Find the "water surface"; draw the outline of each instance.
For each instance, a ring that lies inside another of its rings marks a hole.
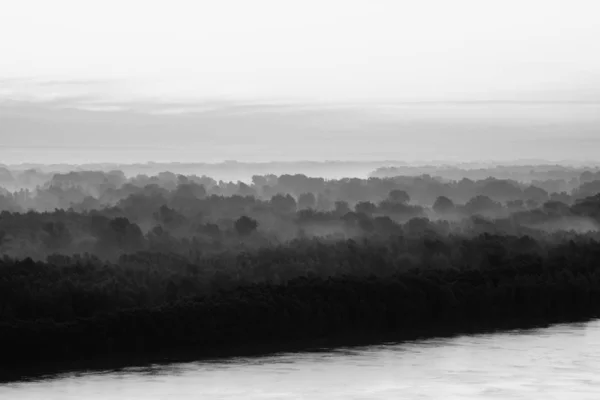
[[[300,353],[284,353],[267,356],[130,368],[113,371],[69,373],[0,386],[0,398],[20,400],[33,399],[62,400],[78,399],[105,400],[142,399],[146,400],[171,399],[410,399],[599,399],[600,393],[600,320],[585,323],[565,324],[532,330],[522,330],[447,338]]]

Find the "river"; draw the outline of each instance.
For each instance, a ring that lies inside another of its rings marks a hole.
[[[0,385],[0,398],[15,400],[77,400],[238,399],[329,399],[518,399],[599,399],[600,393],[600,320],[589,322],[557,325],[531,330],[520,330],[358,347],[295,353],[283,353],[260,357],[248,357],[88,372],[67,373]]]

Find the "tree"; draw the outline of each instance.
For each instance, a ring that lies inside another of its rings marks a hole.
[[[325,194],[319,193],[317,196],[316,204],[315,206],[318,210],[323,211],[328,211],[330,210],[332,206],[332,202],[331,201]]]
[[[600,180],[592,180],[594,181],[584,183],[577,188],[573,191],[573,195],[577,200],[582,199],[586,197],[590,197],[600,192]]]
[[[56,222],[48,222],[43,225],[42,229],[47,235],[44,240],[45,244],[49,249],[53,249],[66,248],[70,244],[72,240],[72,236],[69,230],[66,226],[61,220]]]
[[[550,195],[550,200],[552,201],[561,202],[565,204],[571,204],[571,195],[570,195],[566,192],[563,191],[559,193],[555,192]]]
[[[3,244],[8,242],[9,241],[7,233],[3,230],[0,230],[0,248],[1,248]]]
[[[572,212],[577,215],[585,216],[595,218],[600,220],[600,192],[599,194],[582,199],[577,201],[571,208]]]
[[[366,232],[371,232],[375,229],[375,225],[372,219],[368,217],[361,217],[363,218],[359,218],[358,224],[361,230],[365,231]]]
[[[454,203],[448,198],[444,196],[439,196],[436,200],[433,206],[433,210],[437,213],[441,215],[450,213],[450,212],[454,211],[455,207]]]
[[[501,202],[518,199],[522,196],[522,192],[517,183],[512,181],[506,180],[501,180],[492,178],[485,180],[482,188],[480,189],[479,194],[489,197]]]
[[[591,171],[587,170],[584,171],[584,172],[580,174],[580,178],[579,179],[581,183],[586,183],[590,182],[594,180],[594,175]]]
[[[126,218],[122,217],[118,217],[110,220],[109,225],[113,237],[119,247],[123,249],[136,249],[142,246],[143,240],[143,233],[137,224],[131,222]]]
[[[559,215],[569,215],[570,213],[570,209],[568,205],[562,202],[556,201],[551,201],[553,200],[545,202],[542,206],[542,209],[548,213],[550,214]]]
[[[290,195],[277,194],[271,198],[271,204],[274,210],[277,212],[285,214],[295,212],[296,210],[296,202],[294,198]]]
[[[377,209],[376,205],[371,202],[365,201],[364,201],[357,203],[355,206],[355,210],[357,213],[361,213],[367,215],[371,215]]]
[[[390,217],[386,216],[381,216],[374,218],[373,222],[375,230],[379,233],[386,235],[398,234],[402,234],[402,227],[391,219]]]
[[[185,217],[178,212],[172,209],[165,205],[159,207],[158,211],[153,214],[154,219],[160,224],[170,229],[175,229],[179,227],[185,223]]]
[[[405,232],[411,235],[416,236],[424,235],[428,230],[433,230],[429,219],[422,217],[416,217],[418,218],[413,218],[408,221],[405,225]]]
[[[178,295],[178,289],[173,280],[169,280],[166,286],[166,301],[169,303],[173,303],[177,301]]]
[[[237,233],[242,236],[247,236],[257,229],[258,225],[257,221],[247,216],[242,216],[235,221],[234,226]]]
[[[525,206],[524,201],[520,199],[516,200],[511,200],[506,203],[508,210],[511,212],[523,211]]]
[[[395,189],[395,190],[390,191],[388,195],[388,200],[392,202],[405,204],[410,202],[410,197],[408,193],[406,191],[402,190]]]
[[[499,203],[495,202],[487,196],[479,195],[469,200],[465,205],[465,208],[468,213],[472,215],[474,214],[497,211],[501,206]]]
[[[523,192],[523,193],[525,200],[529,200],[534,201],[537,203],[542,203],[548,200],[549,199],[549,195],[545,190],[535,186],[528,186]]]
[[[335,214],[339,216],[342,216],[346,214],[351,211],[349,206],[347,202],[345,201],[335,201],[334,205],[335,209]]]
[[[167,199],[165,195],[159,191],[150,193],[135,193],[131,194],[117,203],[118,207],[122,209],[125,214],[134,221],[140,221],[146,218],[162,206],[167,203]],[[147,191],[152,191],[149,187]]]
[[[207,223],[199,226],[197,230],[199,232],[215,238],[220,236],[221,232],[220,228],[217,224],[211,223]]]
[[[256,190],[250,186],[244,183],[245,182],[238,181],[238,187],[237,194],[240,196],[256,196]]]
[[[298,208],[300,209],[315,208],[316,203],[316,199],[315,195],[311,192],[307,192],[309,193],[304,193],[299,196],[298,201]]]

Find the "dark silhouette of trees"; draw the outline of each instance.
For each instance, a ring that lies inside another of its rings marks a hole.
[[[365,201],[361,201],[363,202],[358,202],[355,207],[355,212],[367,215],[372,215],[376,210],[376,205],[371,202]]]
[[[299,196],[298,201],[298,208],[300,209],[315,208],[317,203],[317,200],[315,196],[312,192],[307,192],[309,193],[304,193]]]
[[[185,223],[185,216],[176,210],[172,209],[165,205],[161,205],[158,209],[153,215],[155,221],[171,229],[175,229],[179,227]]]
[[[43,224],[42,229],[46,236],[44,242],[49,249],[53,250],[67,248],[70,244],[73,238],[68,228],[66,227],[65,223],[61,221],[55,222],[48,222]]]
[[[1,250],[3,245],[9,242],[10,238],[9,240],[8,234],[3,230],[0,230],[0,250]]]
[[[406,191],[397,189],[389,192],[388,199],[390,201],[396,203],[401,203],[406,204],[410,202],[410,197]]]
[[[297,207],[295,199],[290,195],[277,194],[271,198],[270,202],[275,212],[285,214],[289,214],[295,212]]]
[[[276,175],[255,176],[252,185],[229,182],[218,182],[207,177],[160,174],[156,176],[139,175],[128,179],[118,175],[93,173],[88,181],[79,174],[64,174],[53,179],[53,186],[38,189],[37,193],[21,190],[17,192],[2,191],[11,204],[0,219],[0,228],[10,240],[2,248],[6,254],[40,260],[54,253],[72,254],[88,252],[113,261],[122,254],[133,250],[160,249],[193,258],[195,254],[225,250],[239,245],[239,235],[234,226],[236,220],[244,215],[257,221],[263,227],[244,245],[254,247],[283,242],[297,238],[327,237],[348,238],[370,236],[385,236],[393,229],[387,224],[374,222],[376,218],[387,217],[400,226],[413,218],[424,218],[436,214],[436,219],[451,219],[454,223],[444,226],[434,223],[439,234],[462,233],[499,233],[512,234],[527,233],[537,238],[559,231],[572,231],[592,235],[597,226],[597,206],[590,196],[582,198],[565,192],[549,194],[541,187],[559,189],[569,186],[562,179],[538,181],[528,186],[512,180],[486,179],[479,181],[464,179],[452,182],[443,182],[432,176],[327,180],[309,178],[303,175],[288,175],[281,181]],[[125,239],[110,226],[109,222],[116,218],[125,218],[143,232]],[[354,191],[361,186],[363,200],[351,203],[342,194]],[[432,206],[406,203],[410,196],[418,201],[431,201]],[[267,186],[280,194],[264,198],[264,190]],[[76,199],[82,200],[66,209],[55,208],[61,204],[67,204]],[[25,205],[49,211],[22,212]],[[299,194],[298,202],[286,190]],[[152,229],[158,226],[164,231],[160,234]],[[483,218],[469,219],[476,214]],[[583,184],[590,185],[597,181],[593,180]]]
[[[448,198],[444,196],[439,196],[436,200],[432,207],[435,212],[441,215],[446,215],[451,213],[455,211],[455,206],[453,202]]]
[[[447,321],[457,323],[518,317],[564,317],[597,309],[600,300],[597,268],[600,255],[600,197],[596,170],[527,167],[520,169],[441,169],[439,175],[429,169],[398,169],[413,174],[324,180],[299,174],[253,176],[252,183],[217,181],[209,177],[171,173],[141,174],[128,178],[118,171],[82,171],[50,174],[37,171],[11,171],[6,181],[17,189],[0,188],[0,338],[23,354],[23,361],[100,352],[117,353],[189,344],[205,349],[257,343],[262,340],[300,338],[370,329],[379,332],[417,326],[440,328]],[[2,361],[19,359],[3,353]]]
[[[598,242],[572,240],[556,244],[537,241],[528,236],[516,237],[484,234],[470,239],[409,238],[380,241],[350,241],[327,244],[303,241],[280,248],[267,248],[237,256],[235,268],[227,269],[226,256],[198,264],[190,264],[165,254],[140,254],[122,257],[119,265],[103,264],[97,259],[54,256],[47,263],[24,260],[3,259],[0,265],[0,339],[6,344],[0,363],[10,367],[45,360],[65,360],[118,354],[149,353],[187,345],[206,355],[244,344],[254,346],[266,342],[278,344],[327,336],[333,338],[352,333],[367,333],[376,337],[389,334],[396,339],[453,332],[474,325],[484,327],[502,326],[506,321],[550,321],[596,315],[600,308],[600,291],[597,268]],[[135,262],[149,263],[145,268],[135,269]],[[207,282],[215,289],[208,292],[201,286]],[[162,265],[158,277],[152,265]],[[407,254],[418,256],[412,262]]]
[[[487,179],[489,180],[484,181],[482,187],[479,192],[480,195],[489,197],[499,202],[505,202],[522,198],[523,192],[517,182],[509,180]]]
[[[235,221],[235,228],[238,234],[242,236],[247,236],[257,229],[258,225],[257,221],[253,219],[246,216],[242,216]]]
[[[334,205],[335,209],[334,210],[335,214],[339,216],[342,216],[346,214],[351,211],[351,210],[348,203],[344,201],[336,201]]]
[[[471,215],[480,214],[485,214],[497,212],[501,209],[501,205],[488,197],[482,195],[478,195],[469,200],[465,205],[465,209],[467,213]]]
[[[549,198],[549,194],[544,190],[538,187],[532,186],[528,186],[523,192],[524,197],[526,201],[530,200],[535,202],[538,203],[542,203],[548,200]]]
[[[134,250],[138,249],[142,247],[143,235],[141,230],[138,225],[130,222],[127,218],[121,217],[113,218],[109,223],[111,237],[116,241],[116,245],[121,249]]]

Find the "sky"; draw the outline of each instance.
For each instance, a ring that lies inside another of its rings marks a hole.
[[[0,0],[0,76],[3,80],[0,97],[45,98],[86,93],[108,100],[127,100],[143,98],[167,100],[229,99],[283,101],[386,101],[535,100],[581,101],[600,100],[600,26],[597,22],[600,6],[597,0],[419,0],[308,0],[298,1],[276,0],[168,0],[105,0],[100,2],[85,0]]]
[[[301,159],[434,159],[467,161],[517,158],[576,159],[595,158],[593,149],[600,147],[600,0],[363,0],[225,0],[213,1],[102,0],[0,0],[0,163],[39,162],[217,161],[231,159],[258,161]],[[528,107],[530,102],[563,104]],[[499,105],[487,102],[514,102],[521,105]]]

